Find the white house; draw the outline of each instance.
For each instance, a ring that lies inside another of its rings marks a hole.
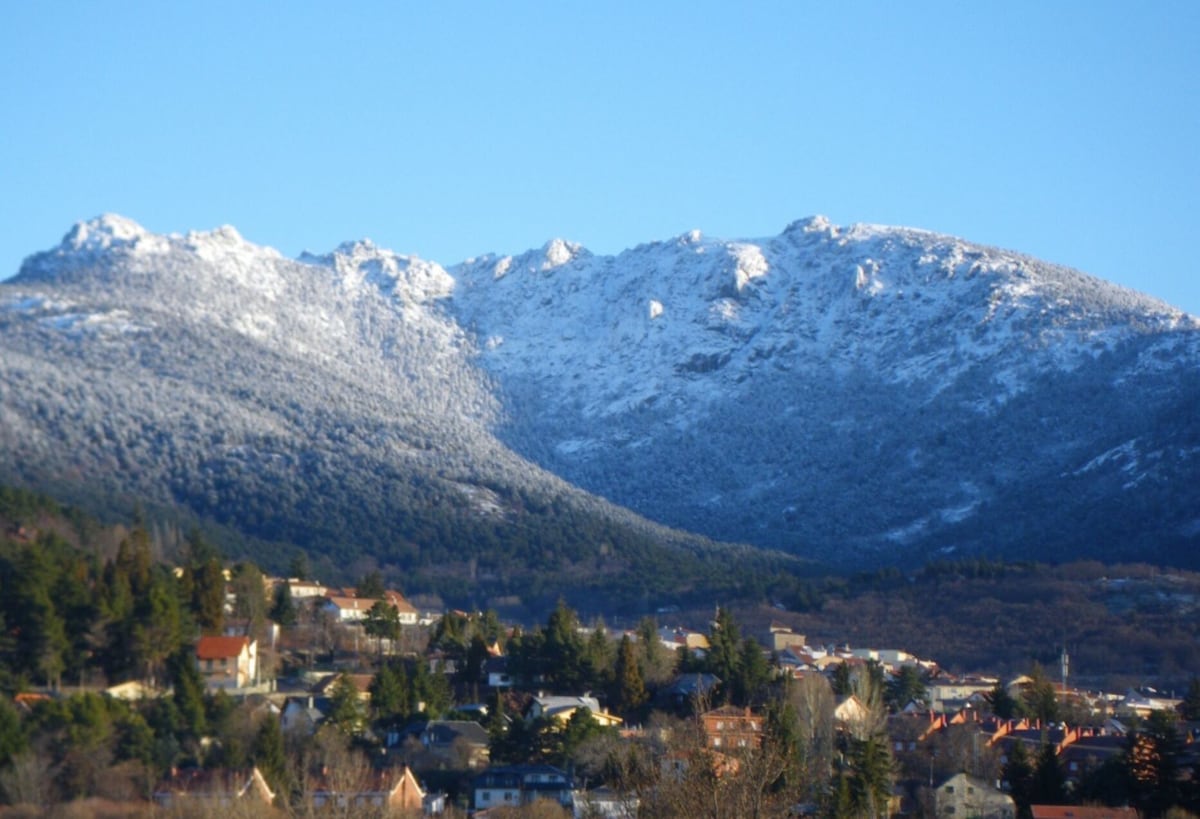
[[[369,610],[379,601],[371,599],[362,599],[353,597],[335,596],[330,596],[324,606],[325,611],[334,616],[341,623],[359,622],[365,619]]]
[[[245,636],[203,636],[198,642],[196,648],[197,668],[209,689],[231,689],[242,688],[256,683],[258,676],[257,642]]]

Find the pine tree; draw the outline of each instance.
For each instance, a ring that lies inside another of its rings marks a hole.
[[[276,590],[275,600],[270,612],[271,619],[281,626],[294,626],[297,620],[297,613],[290,589],[290,585],[286,581],[279,584]]]
[[[850,777],[850,790],[853,803],[861,814],[871,818],[888,815],[888,805],[893,783],[894,764],[887,745],[886,736],[871,736],[864,739],[851,741],[851,757],[852,773]]]
[[[1023,696],[1023,710],[1029,716],[1039,721],[1043,727],[1059,721],[1059,705],[1054,686],[1039,663],[1035,662],[1030,672],[1031,682],[1026,686]]]
[[[132,648],[136,664],[147,680],[156,682],[166,660],[181,648],[183,629],[179,600],[176,594],[173,582],[161,572],[156,572],[152,576],[147,594],[135,607],[135,619],[132,625]]]
[[[356,734],[361,730],[364,721],[363,706],[356,687],[348,675],[344,671],[336,679],[330,689],[330,708],[327,720],[343,734],[348,736]]]
[[[739,674],[742,661],[740,632],[732,614],[729,610],[722,607],[718,609],[717,614],[709,634],[709,650],[706,660],[706,664],[711,672],[722,680],[722,695],[726,702],[730,701],[734,693],[735,679]]]
[[[1003,777],[1016,804],[1018,819],[1029,819],[1032,815],[1030,808],[1034,795],[1034,769],[1024,743],[1018,741],[1013,743],[1008,755],[1008,760],[1003,769]]]
[[[406,680],[403,675],[403,666],[386,664],[374,676],[370,684],[371,707],[377,721],[398,716],[407,716],[408,711],[405,705],[407,699]]]
[[[12,758],[20,753],[25,749],[27,742],[20,715],[7,697],[0,697],[0,768],[6,766]]]
[[[1031,801],[1036,804],[1048,804],[1052,805],[1063,804],[1066,798],[1066,778],[1053,743],[1045,742],[1041,747],[1037,756],[1033,776]]]
[[[924,702],[926,698],[926,688],[920,672],[916,666],[910,665],[903,665],[885,687],[885,702],[892,711],[898,711],[906,707],[911,701]]]
[[[998,681],[991,691],[984,695],[991,708],[994,715],[998,718],[1004,720],[1009,720],[1014,718],[1018,712],[1020,704],[1008,691],[1002,682]]]
[[[544,664],[544,672],[549,683],[561,691],[580,691],[585,683],[584,664],[584,645],[579,633],[579,622],[577,614],[560,599],[555,609],[548,617],[541,654]]]
[[[225,590],[226,584],[223,567],[218,558],[210,558],[203,563],[190,568],[186,574],[190,578],[191,606],[196,623],[204,634],[219,634],[222,630],[224,618]]]
[[[299,549],[289,562],[288,574],[290,578],[301,580],[306,580],[310,579],[311,571],[309,560],[307,553]]]
[[[732,684],[732,701],[738,705],[751,705],[760,700],[772,676],[772,669],[760,645],[752,638],[744,638],[741,644],[739,661]]]
[[[173,693],[172,698],[178,713],[179,728],[184,738],[199,739],[204,736],[207,726],[204,698],[204,686],[203,681],[196,667],[193,653],[190,647],[182,647],[168,661],[168,675],[172,685]]]
[[[255,735],[250,755],[252,761],[259,769],[275,793],[281,795],[289,794],[292,789],[291,771],[285,751],[280,721],[269,714],[262,721]]]
[[[835,665],[831,681],[832,690],[835,696],[840,697],[844,697],[849,696],[852,692],[852,682],[849,666],[844,661]]]
[[[633,643],[627,635],[624,635],[619,645],[614,676],[616,689],[614,699],[618,710],[627,713],[635,711],[645,703],[648,697]]]

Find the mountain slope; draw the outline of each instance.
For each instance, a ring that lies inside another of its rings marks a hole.
[[[1198,527],[1196,406],[1200,323],[1161,302],[1034,259],[922,231],[864,226],[841,230],[820,217],[793,224],[778,237],[753,241],[707,240],[697,232],[604,258],[558,241],[518,258],[483,257],[452,269],[459,321],[480,335],[484,364],[495,373],[514,412],[503,434],[514,448],[575,483],[673,525],[829,558],[896,560],[956,548],[1011,554],[1090,554],[1185,561]]]
[[[448,268],[358,242],[294,261],[245,241],[232,229],[159,237],[118,216],[76,225],[58,248],[31,257],[14,280],[0,285],[0,436],[5,478],[25,484],[172,504],[267,541],[301,543],[345,567],[364,554],[439,588],[509,593],[563,584],[619,589],[642,599],[679,579],[685,589],[716,582],[731,564],[728,551],[648,523],[851,565],[898,562],[957,551],[1007,556],[1137,558],[1194,566],[1200,510],[1200,322],[1152,299],[1028,257],[922,231],[866,226],[841,229],[818,217],[793,224],[776,238],[718,241],[693,233],[604,258],[560,239],[517,257],[485,256]],[[775,569],[760,553],[741,550],[737,562]]]
[[[0,417],[5,479],[46,489],[96,509],[124,498],[163,507],[175,506],[267,542],[299,544],[332,559],[325,567],[352,576],[367,555],[414,587],[433,588],[466,600],[473,594],[553,595],[570,588],[611,587],[622,573],[648,574],[649,582],[627,585],[631,596],[670,586],[652,579],[654,565],[679,563],[684,594],[710,568],[697,557],[716,547],[663,529],[584,494],[512,453],[489,432],[500,410],[484,374],[472,362],[472,341],[436,307],[453,283],[441,267],[379,250],[368,243],[347,244],[327,256],[292,261],[244,242],[231,228],[180,237],[153,236],[118,216],[77,225],[59,248],[30,258],[16,279],[0,288]],[[266,564],[283,564],[288,557],[262,547]]]

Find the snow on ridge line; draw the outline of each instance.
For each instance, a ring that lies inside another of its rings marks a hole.
[[[1012,265],[1015,276],[1035,273],[1034,283],[1062,282],[1064,277],[1084,276],[1107,301],[1122,302],[1138,311],[1158,313],[1157,320],[1169,319],[1187,328],[1200,328],[1200,319],[1153,297],[1063,266],[1039,260],[1019,252],[980,245],[946,234],[919,228],[857,223],[844,227],[834,225],[826,216],[816,215],[790,222],[778,236],[751,240],[722,240],[704,236],[696,229],[671,240],[656,242],[598,258],[580,244],[559,238],[548,240],[541,248],[513,256],[483,255],[448,267],[380,248],[368,239],[342,243],[332,252],[319,256],[304,252],[295,261],[316,264],[341,254],[355,259],[367,254],[379,258],[382,290],[394,290],[402,277],[424,280],[400,287],[407,299],[421,301],[450,295],[462,272],[486,269],[495,281],[516,270],[548,273],[563,266],[592,260],[614,261],[633,251],[686,246],[698,253],[719,248],[737,257],[732,248],[742,248],[771,258],[779,240],[804,235],[804,245],[816,241],[847,248],[894,240],[902,247],[981,262],[997,272],[997,265]],[[74,224],[57,249],[33,255],[25,262],[40,274],[53,274],[61,258],[83,254],[84,260],[113,251],[158,255],[179,248],[192,252],[213,263],[238,262],[248,267],[266,259],[283,259],[276,249],[247,241],[233,226],[225,225],[209,231],[192,231],[185,234],[154,234],[132,219],[113,212]],[[743,265],[735,261],[734,278],[735,292],[764,273],[765,260]]]

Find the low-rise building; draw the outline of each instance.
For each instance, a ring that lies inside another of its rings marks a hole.
[[[566,772],[553,766],[532,764],[490,768],[472,779],[473,806],[476,811],[499,807],[514,807],[530,804],[540,799],[547,799],[565,807],[573,807],[573,779]]]
[[[243,802],[271,805],[275,796],[257,767],[245,771],[191,768],[173,771],[153,789],[152,799],[158,807],[171,808],[183,805],[208,805],[227,808]]]
[[[966,773],[958,773],[935,788],[935,816],[939,819],[963,819],[968,816],[977,819],[1012,819],[1017,814],[1014,799],[987,781]]]
[[[257,683],[258,671],[257,641],[244,636],[204,636],[198,641],[195,652],[197,668],[208,689],[237,689]]]
[[[763,717],[755,714],[748,708],[741,708],[733,706],[724,706],[704,713],[700,717],[706,739],[706,743],[709,748],[727,751],[742,748],[759,748],[763,740]]]
[[[372,771],[354,782],[339,782],[337,776],[333,775],[318,778],[312,785],[309,798],[313,807],[319,810],[335,808],[345,810],[385,809],[393,811],[420,812],[426,807],[427,794],[408,767],[402,767],[399,771],[387,769]]]

